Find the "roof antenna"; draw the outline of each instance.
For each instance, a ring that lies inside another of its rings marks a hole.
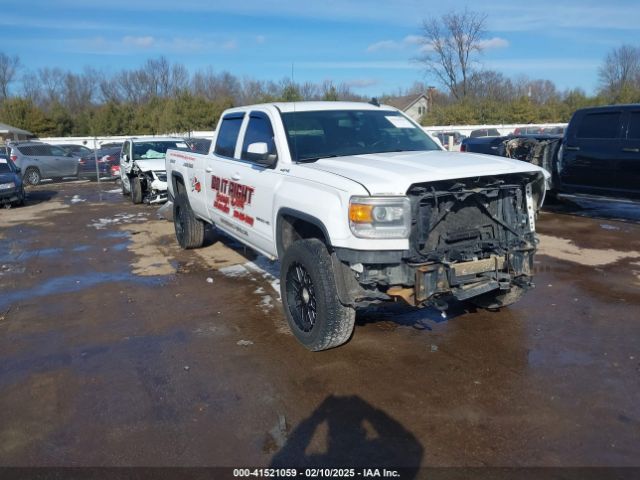
[[[295,160],[297,164],[299,158],[297,144],[297,136],[298,132],[297,129],[297,125],[296,118],[297,120],[296,109],[296,100],[294,95],[293,102],[293,112],[294,142]],[[294,91],[295,82],[294,73],[294,62],[292,62],[291,73],[291,82],[292,94]]]
[[[377,98],[376,97],[372,97],[370,101],[368,102],[372,105],[377,106],[375,107],[380,107],[380,104]]]

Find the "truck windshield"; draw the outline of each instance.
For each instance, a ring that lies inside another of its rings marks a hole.
[[[187,147],[184,142],[176,141],[152,141],[148,142],[133,143],[133,159],[136,160],[144,159],[165,158],[166,152],[169,149],[186,149]]]
[[[378,153],[406,151],[423,151],[440,150],[433,140],[422,130],[398,112],[386,110],[337,110],[335,111],[308,111],[283,113],[282,117],[293,161],[313,161],[321,158]]]

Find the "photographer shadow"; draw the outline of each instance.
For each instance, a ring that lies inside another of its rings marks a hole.
[[[383,411],[374,407],[358,396],[348,396],[344,397],[329,395],[310,416],[297,425],[280,451],[276,453],[271,462],[272,468],[356,468],[403,469],[403,478],[413,478],[417,472],[423,456],[423,448],[415,436]]]

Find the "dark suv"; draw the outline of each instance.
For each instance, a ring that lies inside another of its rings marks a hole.
[[[560,190],[564,192],[603,194],[615,196],[640,196],[640,104],[587,108],[575,112],[568,125],[559,156],[556,173],[560,184]]]

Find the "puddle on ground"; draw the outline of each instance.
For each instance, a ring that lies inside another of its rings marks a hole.
[[[26,289],[9,292],[5,292],[0,298],[0,311],[17,302],[50,295],[71,293],[93,287],[100,284],[110,282],[129,282],[140,283],[146,285],[160,285],[167,279],[160,277],[140,277],[127,272],[92,272],[80,275],[74,275],[58,277],[43,281],[32,287]]]
[[[28,250],[22,250],[12,249],[8,251],[0,253],[0,262],[16,262],[28,260],[33,258],[46,257],[54,257],[62,254],[65,249],[59,248],[44,248],[46,249]]]
[[[604,249],[582,248],[575,245],[571,240],[542,234],[537,234],[540,241],[537,253],[539,255],[546,255],[555,258],[587,266],[602,266],[615,263],[621,260],[629,258],[640,258],[640,252],[634,251],[621,251],[610,249]]]

